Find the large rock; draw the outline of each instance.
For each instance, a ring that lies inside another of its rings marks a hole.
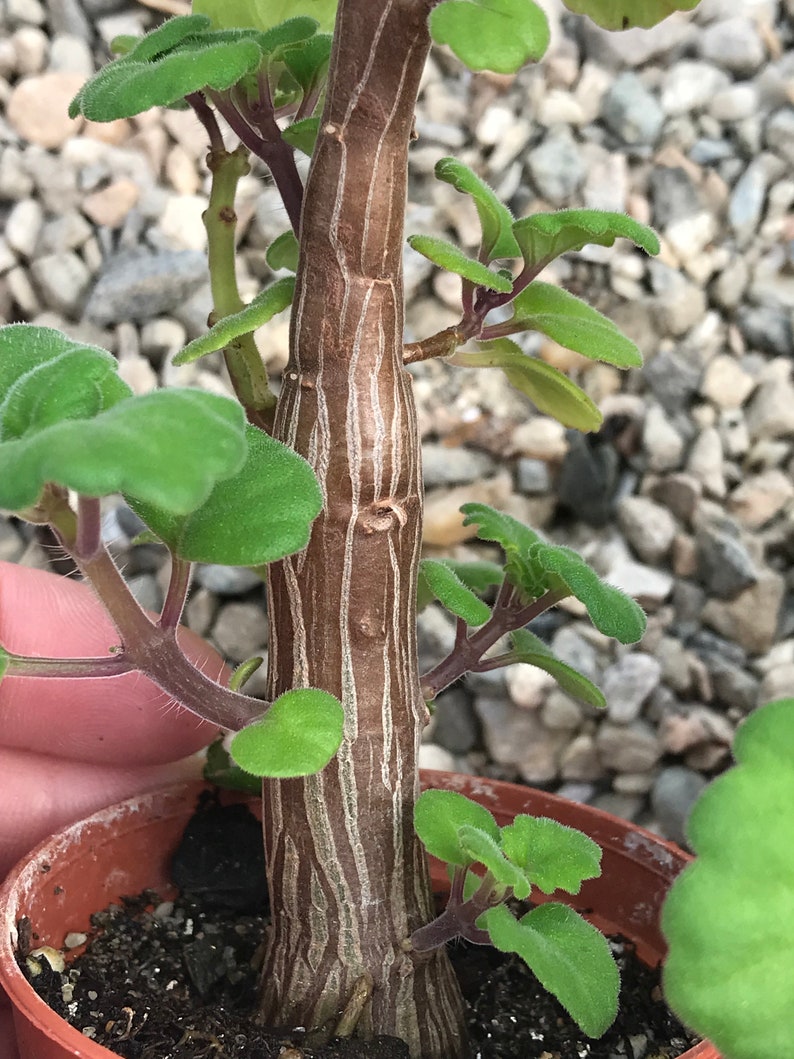
[[[175,310],[207,280],[207,265],[205,255],[192,251],[170,251],[154,252],[142,250],[122,251],[105,262],[86,306],[86,315],[92,322],[102,325],[110,325],[126,321],[142,322]]]

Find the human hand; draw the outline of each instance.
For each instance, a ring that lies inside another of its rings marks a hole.
[[[188,756],[210,743],[217,731],[214,726],[175,706],[168,696],[137,672],[117,677],[82,679],[9,677],[0,683],[0,877],[26,852],[46,836],[104,806],[181,779],[199,777],[200,761]],[[103,656],[119,637],[89,586],[51,574],[0,561],[0,644],[20,654],[60,657]],[[214,680],[228,675],[219,656],[200,638],[184,629],[178,635],[190,659]],[[18,1059],[9,1011],[0,994],[0,1054],[6,1059]]]

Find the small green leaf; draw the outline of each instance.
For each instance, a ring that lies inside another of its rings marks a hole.
[[[117,375],[118,362],[108,351],[74,341],[52,329],[21,324],[0,328],[0,442],[18,439],[61,421],[89,419],[131,395],[131,390]]]
[[[634,27],[651,28],[673,13],[679,11],[689,11],[696,7],[700,0],[563,0],[564,5],[574,13],[586,15],[601,27],[611,30],[624,30]]]
[[[791,1002],[794,979],[794,706],[794,697],[771,702],[749,715],[736,732],[733,749],[736,765],[711,782],[695,804],[686,831],[696,858],[674,882],[663,907],[662,927],[670,948],[663,976],[664,993],[671,1007],[694,1029],[708,1036],[722,1055],[735,1059],[779,1059],[790,1054],[794,1033],[794,1007]]]
[[[212,21],[205,15],[194,13],[168,19],[160,26],[141,37],[126,36],[122,38],[125,44],[131,41],[133,46],[126,53],[141,62],[148,62],[169,51],[187,39],[210,29]]]
[[[413,235],[406,240],[414,250],[426,257],[441,268],[459,275],[478,286],[503,293],[509,293],[512,289],[512,282],[502,275],[491,270],[484,264],[469,257],[451,243],[439,238],[422,235]]]
[[[496,510],[488,505],[472,502],[461,506],[460,510],[465,515],[463,526],[478,525],[477,535],[480,539],[499,543],[506,555],[505,573],[512,584],[520,588],[529,599],[536,599],[545,592],[546,586],[531,555],[542,541],[540,535],[512,517]]]
[[[601,690],[582,674],[558,658],[547,645],[526,628],[511,632],[513,647],[510,661],[529,664],[541,669],[552,675],[561,689],[567,694],[596,708],[602,709],[606,707],[606,700]]]
[[[511,887],[516,898],[523,900],[528,897],[531,890],[531,883],[526,874],[520,867],[509,860],[502,851],[498,843],[488,834],[476,827],[464,825],[459,828],[459,837],[462,849],[470,856],[472,862],[483,865],[500,887]]]
[[[499,367],[513,386],[528,397],[539,411],[555,418],[564,425],[584,431],[596,430],[602,424],[603,416],[590,397],[560,371],[544,361],[525,354],[515,342],[508,338],[499,338],[479,344],[480,348],[474,352],[457,351],[447,362],[460,367]]]
[[[288,229],[271,243],[266,252],[266,262],[272,270],[287,269],[294,273],[298,269],[299,243],[292,229]]]
[[[584,880],[598,877],[601,873],[600,867],[602,852],[597,843],[583,833],[549,818],[534,817],[523,814],[515,817],[514,823],[502,828],[501,849],[506,856],[526,873],[531,883],[548,895],[558,889],[577,895]]]
[[[310,157],[313,153],[319,131],[320,117],[308,117],[294,122],[282,131],[282,139],[306,155]]]
[[[280,28],[284,21],[299,21],[298,16],[309,16],[324,29],[329,30],[333,27],[338,0],[193,0],[192,7],[195,12],[202,12],[211,18],[216,28],[231,28],[245,26],[266,30],[270,27]]]
[[[467,866],[474,861],[461,844],[460,829],[467,825],[490,836],[494,842],[498,842],[501,832],[492,815],[487,809],[456,792],[430,789],[423,792],[416,801],[414,816],[416,833],[430,854],[449,864]]]
[[[448,565],[442,561],[427,559],[421,562],[420,569],[430,589],[445,607],[472,627],[483,625],[491,616],[491,609],[469,589],[464,584]]]
[[[72,118],[80,114],[90,120],[104,122],[130,117],[157,106],[166,106],[182,100],[190,94],[208,88],[224,92],[261,64],[262,52],[251,35],[213,43],[211,33],[198,37],[189,38],[174,49],[154,59],[142,60],[136,58],[137,50],[108,64],[84,85],[70,105],[69,113]]]
[[[547,18],[542,10],[530,0],[445,0],[431,12],[429,23],[432,38],[436,43],[448,45],[461,61],[472,70],[487,70],[507,74],[515,73],[529,61],[538,61],[548,48],[550,33]]]
[[[524,960],[546,989],[556,997],[588,1036],[596,1038],[602,1036],[616,1018],[619,986],[619,973],[606,939],[598,930],[570,908],[561,904],[550,902],[541,905],[517,920],[503,904],[491,909],[478,919],[477,925],[487,930],[495,947],[504,952],[515,952]]]
[[[89,419],[58,421],[16,440],[0,442],[0,507],[17,512],[35,503],[45,483],[52,482],[88,496],[101,497],[118,491],[176,514],[186,514],[202,504],[218,481],[235,473],[245,460],[244,419],[240,406],[228,398],[199,391],[175,388],[124,399]]]
[[[0,643],[0,682],[8,669],[10,654],[7,652]]]
[[[499,564],[485,560],[457,560],[445,558],[444,562],[458,577],[466,586],[474,592],[481,595],[493,586],[501,585],[504,578],[504,570]]]
[[[568,588],[571,594],[584,604],[593,623],[604,634],[626,644],[637,642],[644,633],[646,625],[645,614],[635,600],[603,581],[599,577],[576,552],[569,548],[544,543],[535,550],[535,560],[545,571]]]
[[[133,50],[140,40],[138,36],[127,34],[120,34],[111,40],[109,46],[109,50],[113,56],[122,56],[127,55]]]
[[[283,779],[313,774],[323,769],[335,755],[343,739],[344,713],[341,703],[336,697],[322,690],[311,688],[289,690],[275,700],[262,718],[245,727],[232,738],[230,750],[233,758],[242,769],[256,776]]]
[[[187,364],[229,345],[242,335],[250,333],[267,322],[275,315],[281,312],[291,304],[295,283],[294,277],[285,277],[276,281],[257,295],[251,302],[238,312],[224,317],[211,327],[207,333],[192,341],[173,358],[173,365],[180,366]]]
[[[299,45],[284,49],[280,57],[295,80],[300,86],[304,94],[310,92],[320,81],[327,71],[333,39],[332,34],[316,34]]]
[[[220,788],[245,792],[252,795],[261,795],[262,784],[261,779],[250,774],[234,764],[224,744],[224,740],[221,736],[213,742],[207,749],[206,760],[202,772],[204,779]]]
[[[482,231],[482,250],[486,260],[497,258],[515,258],[520,256],[520,250],[512,232],[513,217],[508,208],[500,202],[493,190],[465,164],[452,157],[445,157],[435,164],[435,177],[450,184],[459,192],[470,195],[474,201],[478,214]]]
[[[247,449],[245,460],[236,473],[218,482],[204,502],[180,518],[154,506],[129,497],[130,506],[178,556],[190,561],[240,566],[254,566],[271,562],[302,549],[308,542],[312,522],[322,507],[322,494],[310,465],[290,448],[249,424],[244,427]],[[202,456],[205,446],[198,445],[195,452]]]
[[[546,213],[538,213],[513,223],[513,233],[518,243],[527,266],[537,273],[555,258],[568,251],[578,251],[588,244],[612,246],[618,237],[630,239],[650,255],[658,254],[660,249],[658,238],[653,230],[622,213],[581,209],[572,209]]]
[[[546,335],[554,341],[591,359],[611,364],[621,368],[642,366],[642,356],[638,348],[612,321],[579,298],[559,287],[534,281],[512,301],[513,317],[503,325],[496,324],[494,329],[504,334],[526,331],[536,331]]]
[[[263,51],[270,56],[279,58],[283,49],[310,39],[321,26],[318,18],[305,15],[297,15],[274,24],[263,33],[259,39]],[[318,3],[325,3],[327,0],[306,0],[305,6]],[[235,25],[245,25],[241,21]],[[272,10],[273,5],[268,1]]]

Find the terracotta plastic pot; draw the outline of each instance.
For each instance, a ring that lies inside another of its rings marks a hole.
[[[113,1053],[87,1038],[56,1015],[34,992],[16,965],[17,921],[27,915],[38,937],[36,943],[60,948],[67,932],[89,930],[91,914],[123,896],[154,887],[166,897],[173,893],[169,878],[170,857],[193,810],[202,784],[184,784],[107,808],[45,841],[13,870],[0,891],[0,980],[12,1003],[21,1059],[112,1059]],[[525,787],[468,776],[430,771],[423,773],[423,786],[456,790],[487,806],[501,826],[521,812],[553,818],[588,833],[604,850],[602,877],[585,883],[579,895],[569,900],[602,928],[620,932],[636,943],[640,957],[653,964],[663,957],[666,948],[658,926],[660,907],[670,884],[689,858],[680,849],[652,834],[609,814]],[[686,1052],[682,1059],[720,1059],[715,1047],[705,1042]],[[436,882],[446,881],[442,867],[435,863],[433,873]]]

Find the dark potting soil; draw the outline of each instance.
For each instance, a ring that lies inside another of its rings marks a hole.
[[[185,892],[174,901],[161,901],[156,893],[146,892],[94,915],[94,932],[87,949],[60,974],[40,958],[41,972],[32,976],[20,953],[20,965],[39,995],[63,1017],[99,1044],[128,1059],[409,1059],[406,1044],[391,1037],[362,1042],[350,1039],[319,1040],[294,1030],[263,1030],[249,1018],[256,1002],[260,945],[267,918],[267,897],[262,891],[263,867],[258,858],[246,865],[228,851],[257,850],[257,842],[244,840],[260,826],[244,806],[223,807],[209,804],[193,818],[175,862],[175,879]],[[622,974],[619,1018],[598,1041],[587,1038],[521,960],[482,946],[456,945],[450,951],[466,1000],[473,1059],[673,1059],[697,1042],[671,1014],[661,998],[658,971],[639,962],[630,944],[617,937],[611,941]]]

